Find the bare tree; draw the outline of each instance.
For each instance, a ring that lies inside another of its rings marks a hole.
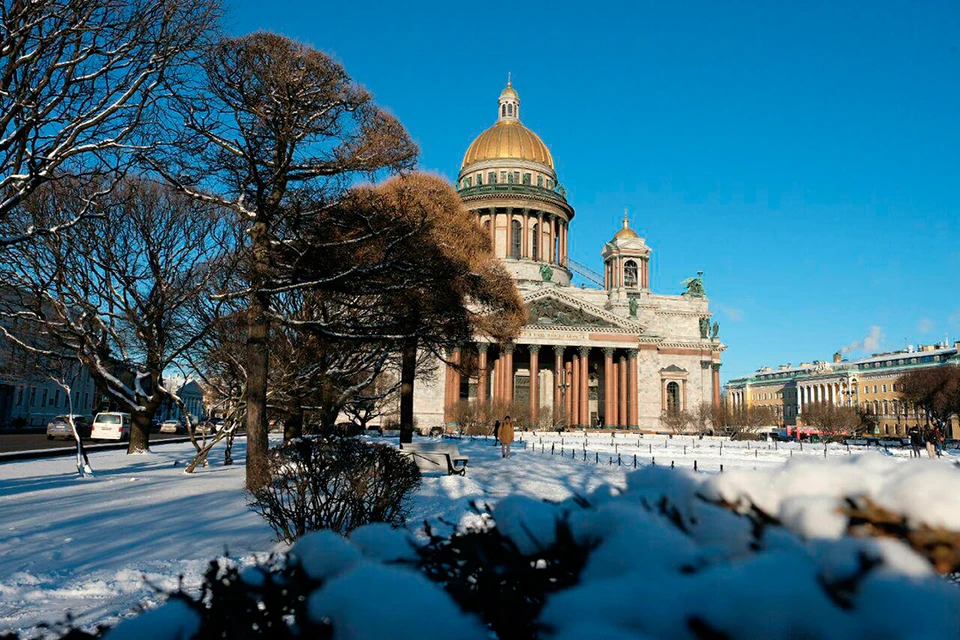
[[[179,85],[198,47],[209,37],[220,14],[215,0],[8,0],[0,5],[0,169],[0,248],[63,230],[96,215],[96,200],[112,187],[113,180],[126,169],[134,150],[145,152],[158,143],[150,130],[169,87]],[[44,184],[69,179],[76,196],[59,209],[31,209],[23,205]]]
[[[663,412],[661,416],[661,424],[666,428],[674,435],[680,435],[686,433],[694,423],[695,419],[693,415],[686,411],[680,410],[668,411]]]
[[[863,431],[865,426],[857,409],[853,407],[837,405],[831,402],[812,402],[804,405],[802,420],[805,425],[815,427],[823,439],[830,441],[837,441],[846,436],[857,436]]]
[[[742,406],[732,407],[722,404],[713,408],[711,420],[716,433],[727,436],[734,440],[741,439],[757,439],[763,427],[771,426],[776,423],[776,417],[774,412],[771,408],[763,406]]]
[[[372,421],[382,417],[388,408],[394,404],[399,387],[399,377],[389,368],[377,377],[375,381],[360,390],[343,408],[344,413],[360,430],[366,430]]]
[[[196,321],[195,310],[218,270],[226,267],[232,241],[231,232],[215,209],[183,196],[165,186],[144,180],[126,179],[98,209],[101,218],[75,228],[73,234],[50,234],[30,243],[10,247],[0,273],[13,292],[0,307],[0,315],[16,321],[16,333],[0,325],[0,333],[22,347],[45,357],[77,359],[133,418],[128,453],[147,450],[152,417],[170,390],[164,387],[163,373],[183,358],[209,327]],[[33,205],[58,209],[79,196],[60,183],[34,193]],[[131,384],[115,373],[115,360],[136,374]],[[44,336],[44,346],[31,346],[31,336]]]
[[[162,159],[150,156],[146,159],[170,182],[195,198],[231,209],[249,236],[247,275],[244,288],[231,293],[246,300],[245,408],[247,439],[247,488],[255,489],[267,479],[267,405],[270,326],[274,315],[273,296],[281,292],[309,288],[309,283],[291,281],[277,263],[276,250],[300,235],[301,223],[315,217],[336,201],[354,178],[413,168],[418,150],[397,120],[374,105],[371,95],[352,81],[342,67],[325,54],[278,35],[257,33],[243,37],[223,40],[209,51],[198,86],[182,93],[169,130],[185,134],[178,139],[177,151]]]
[[[897,383],[903,400],[922,411],[927,423],[932,425],[939,431],[949,437],[951,424],[954,416],[960,416],[960,368],[953,366],[941,366],[913,370],[900,377]]]

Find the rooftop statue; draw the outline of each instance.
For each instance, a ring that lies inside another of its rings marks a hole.
[[[705,291],[703,285],[703,272],[698,270],[698,276],[695,278],[689,278],[683,281],[683,285],[686,287],[686,291],[681,295],[693,297],[705,297]]]
[[[704,339],[709,338],[710,328],[710,320],[706,317],[702,317],[699,319],[700,337]]]
[[[636,317],[638,308],[638,302],[636,298],[630,298],[629,303],[629,315],[632,317]]]
[[[712,339],[718,339],[719,328],[719,324],[716,320],[713,324],[712,331]]]
[[[553,270],[548,264],[545,263],[540,266],[540,273],[541,277],[544,282],[552,282]]]

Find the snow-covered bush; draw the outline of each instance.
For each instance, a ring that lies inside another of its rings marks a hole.
[[[937,574],[936,569],[956,571],[946,552],[960,535],[960,470],[936,463],[907,463],[875,455],[827,461],[798,460],[776,470],[705,476],[653,466],[630,474],[623,489],[603,485],[590,494],[554,504],[519,496],[505,497],[479,519],[477,527],[447,537],[427,530],[425,538],[378,523],[353,530],[347,539],[330,531],[311,532],[298,540],[288,554],[247,570],[214,563],[199,596],[178,593],[151,618],[152,637],[158,640],[254,636],[348,640],[395,638],[489,638],[512,639],[643,638],[716,639],[960,638],[960,588]],[[138,638],[145,625],[133,620],[120,623],[108,636],[113,639]]]
[[[380,522],[395,526],[403,526],[407,514],[410,495],[421,484],[420,472],[414,463],[395,448],[344,437],[304,438],[292,440],[271,450],[269,458],[270,481],[262,488],[252,493],[250,507],[262,516],[273,529],[281,541],[292,542],[309,531],[328,529],[344,534],[366,523]]]

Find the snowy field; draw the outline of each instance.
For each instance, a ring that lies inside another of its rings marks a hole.
[[[190,444],[165,445],[146,455],[128,456],[116,451],[91,454],[95,478],[77,479],[71,457],[0,464],[0,591],[0,629],[25,630],[40,623],[62,620],[68,611],[84,624],[110,623],[136,605],[156,601],[155,588],[171,589],[182,574],[187,585],[196,585],[209,560],[226,552],[247,562],[276,548],[270,529],[247,508],[243,485],[243,440],[235,445],[235,466],[219,466],[220,455],[210,457],[215,465],[189,476],[183,473],[183,464],[193,453]],[[409,525],[416,527],[425,519],[463,524],[473,519],[471,502],[493,505],[508,494],[560,501],[575,494],[587,495],[603,483],[623,487],[636,459],[638,466],[674,464],[689,471],[696,460],[700,471],[711,474],[734,469],[773,469],[792,457],[824,458],[824,445],[795,445],[723,442],[707,439],[568,434],[523,434],[527,447],[514,447],[514,457],[504,461],[490,439],[464,439],[457,443],[470,460],[466,477],[428,475],[414,501]],[[831,445],[827,457],[851,456],[862,450]],[[891,450],[888,454],[909,465],[908,450]],[[953,452],[934,464],[947,464],[956,459]]]

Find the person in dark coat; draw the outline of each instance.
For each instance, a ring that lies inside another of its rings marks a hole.
[[[494,425],[493,430],[494,440],[495,438],[494,446],[498,446],[499,442],[499,436],[500,428],[501,424],[499,419],[496,419]]]
[[[921,455],[922,438],[918,426],[913,426],[908,430],[911,448],[911,457],[915,457],[919,458]]]

